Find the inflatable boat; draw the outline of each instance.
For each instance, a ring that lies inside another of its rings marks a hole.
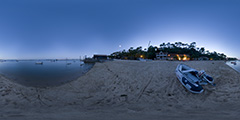
[[[204,90],[202,86],[203,85],[211,84],[211,85],[215,86],[214,81],[214,79],[210,76],[206,74],[204,70],[198,71],[188,66],[183,64],[179,64],[176,69],[176,75],[178,79],[186,89],[193,93],[202,93]]]
[[[186,89],[193,93],[202,93],[204,91],[203,87],[199,84],[200,79],[197,77],[198,71],[183,64],[179,64],[176,69],[176,75],[178,79]]]

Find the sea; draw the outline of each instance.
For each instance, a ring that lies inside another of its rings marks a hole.
[[[238,60],[234,61],[228,61],[225,63],[237,71],[240,72],[240,61]]]
[[[1,75],[10,80],[17,83],[25,86],[38,87],[47,87],[58,86],[72,81],[75,80],[86,73],[87,72],[92,68],[94,64],[86,64],[79,60],[57,60],[59,61],[51,60],[17,60],[19,61],[13,60],[3,60],[5,61],[0,61],[0,75]],[[36,64],[36,62],[41,62],[44,64]]]

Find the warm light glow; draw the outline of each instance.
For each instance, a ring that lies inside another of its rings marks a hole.
[[[143,58],[143,55],[140,55],[140,58]]]
[[[177,53],[177,56],[178,60],[181,60],[181,58]]]
[[[184,58],[183,56],[183,60],[187,60],[187,59],[186,55]]]
[[[190,58],[188,58],[188,56],[184,54],[183,57],[181,54],[181,56],[177,54],[178,55],[176,55],[178,60],[185,60],[183,61],[187,60],[190,60]]]
[[[187,56],[184,54],[183,60],[188,60]]]

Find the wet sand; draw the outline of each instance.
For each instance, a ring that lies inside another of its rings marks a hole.
[[[149,61],[145,62],[135,61],[110,61],[103,63],[96,63],[92,69],[83,76],[76,80],[58,87],[44,88],[40,88],[26,87],[12,82],[1,76],[0,79],[0,119],[10,120],[23,119],[21,120],[44,119],[55,119],[62,120],[69,119],[73,120],[75,119],[104,120],[106,119],[119,120],[125,119],[130,120],[134,119],[138,120],[161,119],[167,120],[174,119],[194,119],[198,120],[207,119],[238,119],[240,116],[240,85],[240,74],[227,65],[222,61],[190,61],[186,62],[172,61]],[[215,79],[216,86],[203,86],[205,90],[200,94],[193,94],[186,90],[177,79],[175,73],[176,66],[180,63],[184,63],[198,70],[204,70]]]

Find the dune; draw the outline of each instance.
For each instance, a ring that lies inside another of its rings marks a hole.
[[[239,101],[240,97],[240,74],[222,61],[188,61],[184,62],[178,61],[149,61],[145,62],[124,60],[126,61],[112,61],[101,63],[96,63],[92,69],[76,80],[57,87],[40,88],[27,87],[14,83],[0,75],[0,114],[0,119],[22,119],[26,120],[35,119],[57,119],[61,120],[66,119],[91,119],[89,120],[110,119],[118,120],[127,119],[136,119],[140,120],[151,119],[206,119],[238,119],[240,116],[240,105]],[[186,90],[177,79],[175,73],[175,69],[179,63],[186,64],[198,70],[204,70],[215,79],[216,87],[208,85],[204,86],[204,92],[200,94],[193,94]]]

